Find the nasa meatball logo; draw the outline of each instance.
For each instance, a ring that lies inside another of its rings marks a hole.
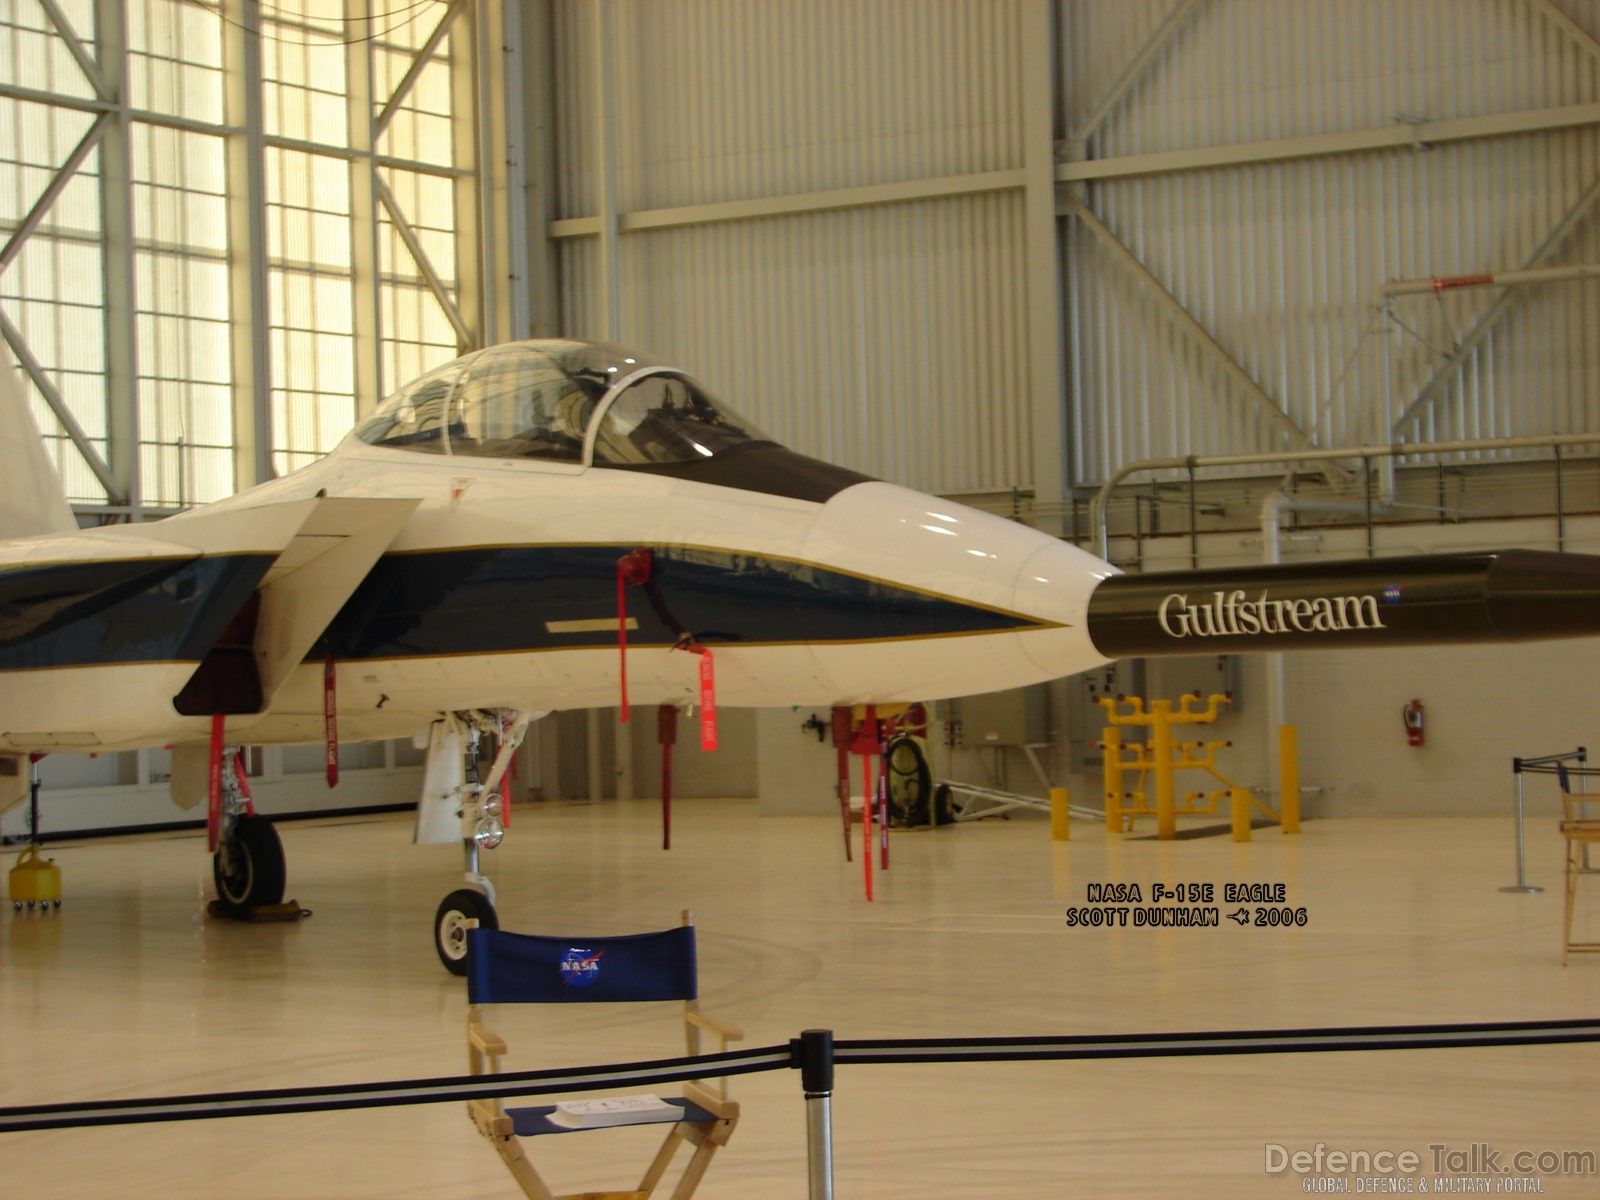
[[[563,983],[572,987],[588,987],[597,981],[600,973],[600,961],[603,951],[596,951],[584,948],[571,948],[565,954],[559,964],[560,973]]]
[[[1398,603],[1402,597],[1402,588],[1400,584],[1396,583],[1392,583],[1384,588],[1382,594],[1382,601],[1387,605]]]

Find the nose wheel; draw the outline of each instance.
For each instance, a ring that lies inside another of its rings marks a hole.
[[[454,975],[466,975],[468,962],[467,931],[473,927],[498,929],[498,920],[493,904],[483,892],[469,888],[461,888],[447,895],[437,908],[434,925],[435,947],[441,963]]]
[[[431,729],[414,841],[441,844],[459,839],[465,862],[460,887],[446,895],[436,910],[433,931],[434,950],[445,969],[458,977],[468,974],[469,955],[468,934],[471,928],[499,929],[493,883],[481,869],[481,852],[498,848],[506,835],[509,819],[510,765],[531,721],[541,713],[510,709],[448,712],[441,715]],[[484,737],[494,738],[495,750],[486,776],[481,772]]]

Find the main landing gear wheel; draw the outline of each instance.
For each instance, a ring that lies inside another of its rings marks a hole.
[[[242,908],[252,908],[279,904],[283,900],[286,878],[285,856],[278,833],[269,819],[242,813],[232,824],[231,834],[217,850],[213,859],[214,880],[219,898],[226,904]]]
[[[888,742],[885,753],[887,768],[891,826],[898,828],[914,827],[934,823],[928,808],[932,788],[931,771],[921,747],[915,739],[907,735],[899,735]]]
[[[482,892],[468,887],[451,892],[440,904],[436,913],[434,929],[435,947],[441,962],[452,974],[463,976],[467,973],[468,961],[467,932],[475,924],[479,928],[498,929],[498,921],[493,905]]]

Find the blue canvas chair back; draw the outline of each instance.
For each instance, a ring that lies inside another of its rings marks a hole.
[[[587,1003],[689,1000],[697,998],[697,969],[694,927],[686,925],[662,931],[614,937],[562,938],[477,928],[468,931],[468,994],[470,1003]]]

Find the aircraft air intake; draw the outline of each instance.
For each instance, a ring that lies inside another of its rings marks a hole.
[[[1496,552],[1370,559],[1114,576],[1101,583],[1089,598],[1087,630],[1096,649],[1107,657],[1160,656],[1313,649],[1504,642],[1600,635],[1600,556],[1513,550]]]

